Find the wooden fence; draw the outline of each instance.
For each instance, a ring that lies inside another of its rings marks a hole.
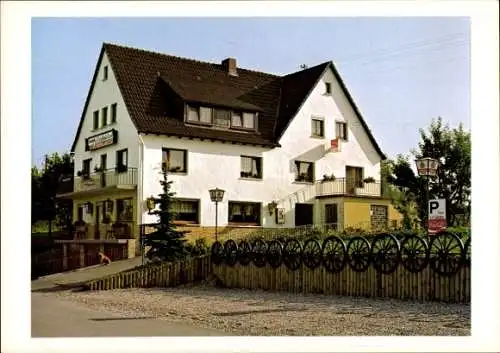
[[[86,289],[93,290],[107,290],[129,288],[167,287],[190,283],[195,283],[206,279],[212,270],[212,266],[209,255],[190,259],[185,261],[176,263],[167,263],[146,265],[134,270],[131,270],[88,282],[85,285]]]
[[[372,265],[364,272],[354,272],[348,265],[339,273],[328,272],[323,266],[312,270],[303,265],[297,271],[291,271],[284,265],[274,269],[268,264],[260,268],[252,264],[245,266],[238,264],[231,266],[224,264],[217,265],[213,264],[213,273],[227,288],[259,289],[273,291],[284,291],[298,293],[318,293],[328,295],[338,295],[360,297],[376,297],[404,299],[422,301],[440,301],[452,303],[470,303],[470,266],[464,266],[455,274],[449,277],[441,276],[435,272],[428,266],[420,273],[411,273],[401,265],[391,274],[386,275],[376,271]]]

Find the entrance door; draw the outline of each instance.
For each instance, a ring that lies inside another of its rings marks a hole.
[[[96,204],[95,211],[95,224],[94,235],[94,239],[100,239],[100,222],[102,210],[102,206],[100,204]]]
[[[360,167],[354,167],[346,166],[346,193],[349,194],[355,194],[356,192],[356,188],[358,187],[362,187],[363,181],[363,169]]]
[[[338,228],[338,205],[336,204],[328,204],[326,205],[325,206],[325,223],[332,226],[336,231]]]
[[[295,226],[297,226],[308,225],[313,224],[313,204],[296,203],[295,208]]]

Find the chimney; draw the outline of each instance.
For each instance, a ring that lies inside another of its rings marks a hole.
[[[221,63],[223,67],[227,72],[230,76],[238,76],[237,72],[236,59],[234,58],[228,58],[224,60]]]

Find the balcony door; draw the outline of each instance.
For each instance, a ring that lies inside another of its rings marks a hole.
[[[100,165],[102,173],[101,176],[101,186],[104,187],[106,186],[106,179],[107,161],[107,156],[108,155],[104,154],[102,155],[101,156],[101,163]]]
[[[363,187],[363,168],[359,167],[346,166],[346,193],[349,194],[355,194],[356,192],[356,188]]]

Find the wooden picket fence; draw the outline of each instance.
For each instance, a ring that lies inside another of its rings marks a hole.
[[[193,283],[207,279],[212,272],[223,286],[229,288],[258,289],[272,291],[283,291],[297,293],[312,293],[358,297],[391,298],[421,301],[441,301],[451,303],[470,303],[471,294],[470,265],[462,266],[456,274],[448,277],[439,275],[428,266],[421,273],[412,273],[399,265],[396,271],[388,275],[377,272],[371,265],[366,272],[355,272],[347,266],[339,273],[331,273],[321,266],[313,270],[303,265],[294,272],[283,265],[275,269],[268,264],[260,268],[251,263],[245,267],[238,263],[233,266],[211,264],[210,254],[202,257],[190,259],[183,262],[148,265],[138,269],[117,274],[88,282],[85,287],[90,290],[107,290],[129,288],[170,287],[182,284]]]
[[[470,266],[463,266],[457,273],[450,277],[441,276],[434,272],[428,265],[421,273],[411,273],[402,266],[398,266],[397,270],[391,274],[385,275],[378,272],[371,265],[366,272],[354,272],[347,266],[339,273],[330,273],[321,266],[312,270],[303,265],[297,271],[291,271],[283,265],[276,269],[268,265],[258,268],[252,263],[246,266],[236,265],[232,267],[225,264],[213,265],[213,273],[227,288],[259,289],[273,291],[284,291],[298,293],[318,293],[328,295],[337,295],[359,297],[371,297],[392,298],[422,301],[441,301],[451,303],[470,303]]]
[[[193,283],[206,279],[211,272],[212,266],[209,255],[201,257],[195,258],[180,262],[174,263],[167,263],[146,265],[137,269],[123,272],[88,282],[83,286],[90,290],[107,290],[129,288],[166,287],[170,287],[182,284]]]

